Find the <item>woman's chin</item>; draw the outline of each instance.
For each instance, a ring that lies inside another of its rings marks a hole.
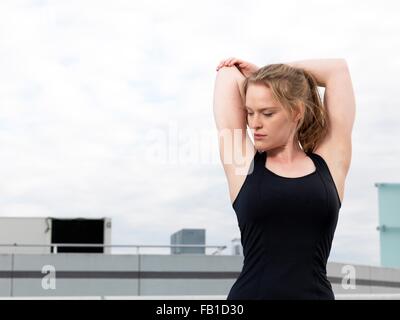
[[[259,141],[256,140],[254,143],[255,146],[260,148],[264,147],[264,149],[266,145],[265,142]]]
[[[255,141],[254,145],[255,149],[256,149],[260,152],[263,152],[268,150],[272,148],[271,147],[269,144],[267,144],[264,142]]]
[[[262,152],[266,151],[267,149],[267,147],[261,143],[255,143],[254,146],[257,151]]]

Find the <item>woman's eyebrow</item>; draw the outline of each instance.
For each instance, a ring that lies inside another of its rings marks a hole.
[[[258,111],[262,111],[272,109],[278,109],[275,107],[264,107],[266,108],[262,108],[258,109]],[[244,107],[251,110],[253,109],[247,106]]]

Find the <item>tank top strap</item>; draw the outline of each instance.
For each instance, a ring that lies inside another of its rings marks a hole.
[[[317,169],[323,176],[328,182],[330,179],[330,174],[329,169],[324,159],[319,155],[315,153],[311,152],[306,152],[307,155],[313,160],[315,165]]]
[[[265,165],[266,156],[266,152],[261,152],[257,150],[254,156],[254,164],[255,170],[260,171],[262,170]]]
[[[324,158],[318,154],[312,152],[308,152],[307,155],[313,159],[315,164],[317,168],[317,170],[323,178],[324,182],[330,185],[333,189],[336,194],[339,203],[341,207],[341,202],[338,191],[329,168]]]
[[[263,164],[263,154],[265,153],[260,152],[257,150],[255,150],[255,154],[254,155],[251,163],[249,169],[248,167],[247,175],[251,175],[252,173],[256,173],[256,175],[261,172]],[[265,162],[265,157],[264,159],[264,164]]]

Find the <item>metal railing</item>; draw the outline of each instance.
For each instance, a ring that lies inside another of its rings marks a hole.
[[[93,244],[71,243],[64,243],[42,244],[22,244],[14,243],[12,244],[0,244],[0,247],[53,247],[54,249],[53,253],[58,253],[58,247],[99,247],[106,248],[104,247],[119,248],[136,248],[136,253],[140,255],[139,248],[185,248],[189,247],[200,248],[218,248],[210,255],[215,255],[219,254],[228,247],[225,245],[220,246],[214,245],[194,245],[190,244],[174,245],[139,245],[123,244],[119,245],[97,244]]]

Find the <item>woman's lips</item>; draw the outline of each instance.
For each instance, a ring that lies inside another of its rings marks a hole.
[[[266,136],[267,135],[263,135],[255,134],[254,136],[254,140],[255,139],[259,140],[265,138]]]

